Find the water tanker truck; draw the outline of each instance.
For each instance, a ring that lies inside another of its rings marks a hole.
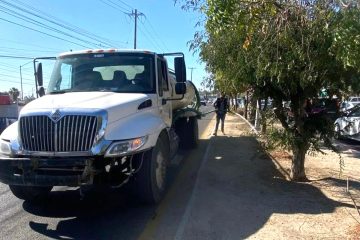
[[[170,161],[176,154],[178,148],[186,149],[195,147],[198,141],[199,95],[194,85],[186,80],[186,71],[184,55],[180,53],[158,54],[150,51],[130,50],[111,50],[76,51],[64,53],[56,57],[53,71],[45,94],[43,82],[42,60],[52,58],[34,58],[34,65],[37,90],[40,97],[26,105],[20,112],[18,120],[7,128],[0,136],[0,181],[8,185],[15,196],[28,201],[37,201],[45,198],[54,186],[70,186],[74,187],[101,186],[119,187],[125,184],[129,184],[131,191],[144,202],[155,203],[161,200],[167,185],[167,171]],[[174,70],[169,70],[166,58],[174,58]]]

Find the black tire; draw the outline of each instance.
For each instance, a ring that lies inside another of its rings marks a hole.
[[[195,148],[198,144],[198,122],[196,117],[191,117],[189,118],[181,118],[177,120],[176,127],[175,127],[177,135],[178,135],[180,139],[179,146],[182,149],[190,149]]]
[[[47,187],[31,186],[12,185],[8,185],[11,191],[17,198],[22,199],[26,201],[35,202],[40,201],[46,199],[46,198],[52,189],[52,186]]]
[[[167,171],[169,154],[168,145],[164,137],[159,137],[156,145],[153,149],[149,151],[144,154],[143,161],[141,167],[137,173],[134,177],[133,189],[135,194],[142,203],[151,204],[155,204],[159,202],[163,197],[165,193],[167,182]]]

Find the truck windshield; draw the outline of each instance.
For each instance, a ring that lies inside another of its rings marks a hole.
[[[126,93],[155,93],[154,60],[154,56],[147,54],[143,54],[139,53],[135,54],[103,53],[94,53],[90,54],[84,54],[72,55],[58,58],[52,74],[47,92],[51,94],[68,92],[108,91]]]

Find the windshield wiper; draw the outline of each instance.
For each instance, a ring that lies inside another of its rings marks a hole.
[[[49,94],[61,94],[66,93],[71,91],[59,90],[61,91],[57,91],[49,92]]]

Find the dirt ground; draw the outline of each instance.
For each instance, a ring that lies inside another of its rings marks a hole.
[[[204,156],[204,160],[199,171],[193,193],[185,212],[183,220],[175,239],[275,239],[360,239],[359,230],[360,215],[354,206],[354,202],[346,191],[347,177],[349,177],[349,186],[351,195],[360,206],[360,185],[358,180],[360,165],[357,159],[357,152],[343,145],[344,151],[342,157],[345,164],[341,176],[339,176],[339,158],[336,154],[326,151],[327,155],[307,156],[306,167],[307,176],[311,181],[304,183],[293,182],[286,180],[289,173],[291,161],[291,155],[284,151],[274,151],[269,154],[264,150],[246,122],[233,114],[226,117],[225,135],[220,133],[215,137],[210,138],[209,149]]]
[[[297,225],[302,222],[298,230],[305,234],[298,237],[304,239],[312,238],[311,233],[314,239],[360,239],[360,213],[356,208],[360,208],[360,151],[357,151],[358,145],[350,145],[343,141],[338,141],[337,145],[343,152],[339,155],[329,150],[323,149],[326,154],[306,155],[306,173],[310,182],[304,184],[310,185],[320,190],[327,198],[341,204],[330,213],[311,215],[299,214],[295,214],[286,217],[288,222],[292,222]],[[287,178],[290,172],[291,160],[291,154],[282,150],[268,152],[279,169]],[[283,216],[272,216],[271,220],[271,224],[282,225]],[[349,194],[347,191],[347,183],[349,187]],[[341,157],[342,162],[340,165],[340,155]]]

